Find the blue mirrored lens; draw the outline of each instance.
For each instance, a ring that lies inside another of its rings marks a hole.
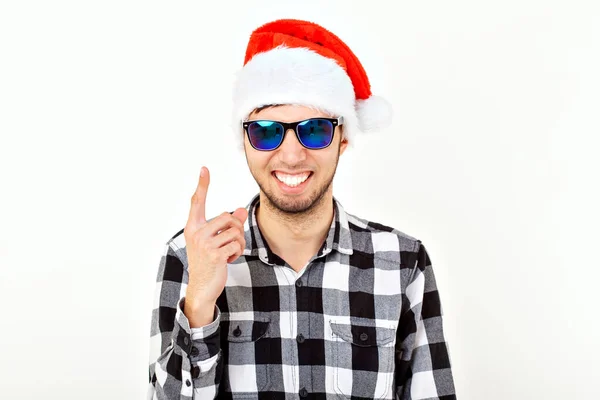
[[[324,119],[316,118],[300,122],[297,127],[298,135],[302,144],[309,149],[320,149],[329,146],[332,140],[334,132],[334,126],[331,121]],[[281,123],[268,120],[252,121],[247,127],[250,143],[256,148],[260,150],[272,150],[278,147],[283,140],[285,129]]]
[[[270,121],[256,121],[251,123],[248,127],[249,140],[254,147],[261,150],[270,150],[276,148],[281,143],[284,133],[284,129],[282,125],[276,122]]]
[[[298,132],[302,143],[307,147],[313,149],[318,149],[326,147],[331,143],[335,126],[329,121],[324,119],[312,119],[303,122],[298,125]]]

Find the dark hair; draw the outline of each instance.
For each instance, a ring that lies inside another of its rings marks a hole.
[[[257,108],[253,110],[250,114],[257,113],[265,109],[278,107],[283,105],[281,104],[268,104],[270,105],[265,105]]]

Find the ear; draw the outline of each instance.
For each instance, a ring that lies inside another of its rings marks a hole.
[[[340,147],[339,154],[342,155],[346,149],[348,145],[348,140],[347,138],[343,138],[340,142]]]

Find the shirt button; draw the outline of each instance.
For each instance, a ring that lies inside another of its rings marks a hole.
[[[233,331],[233,335],[237,337],[239,337],[241,335],[241,331],[239,327],[239,326]]]
[[[302,334],[298,334],[297,337],[298,338],[296,338],[299,343],[303,343],[305,340],[304,336]]]
[[[197,378],[199,376],[200,372],[200,368],[198,366],[194,366],[191,371],[192,378]]]
[[[296,286],[299,287],[301,287],[303,285],[301,280],[297,280],[296,282]]]
[[[303,388],[299,391],[299,395],[302,397],[306,397],[308,395],[308,391],[304,388]]]
[[[366,341],[368,338],[368,334],[367,334],[363,332],[363,333],[360,334],[360,340],[362,341]]]
[[[184,337],[184,343],[186,346],[189,345],[189,339],[188,337]]]
[[[198,348],[194,346],[194,347],[191,348],[191,354],[192,356],[196,356],[200,353],[199,352]]]
[[[189,386],[187,387],[191,386],[191,384],[190,380],[186,380],[186,386]]]

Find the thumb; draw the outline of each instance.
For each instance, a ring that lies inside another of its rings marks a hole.
[[[245,209],[247,208],[238,208],[231,214],[243,223],[245,223],[246,220],[248,216],[248,211]]]

